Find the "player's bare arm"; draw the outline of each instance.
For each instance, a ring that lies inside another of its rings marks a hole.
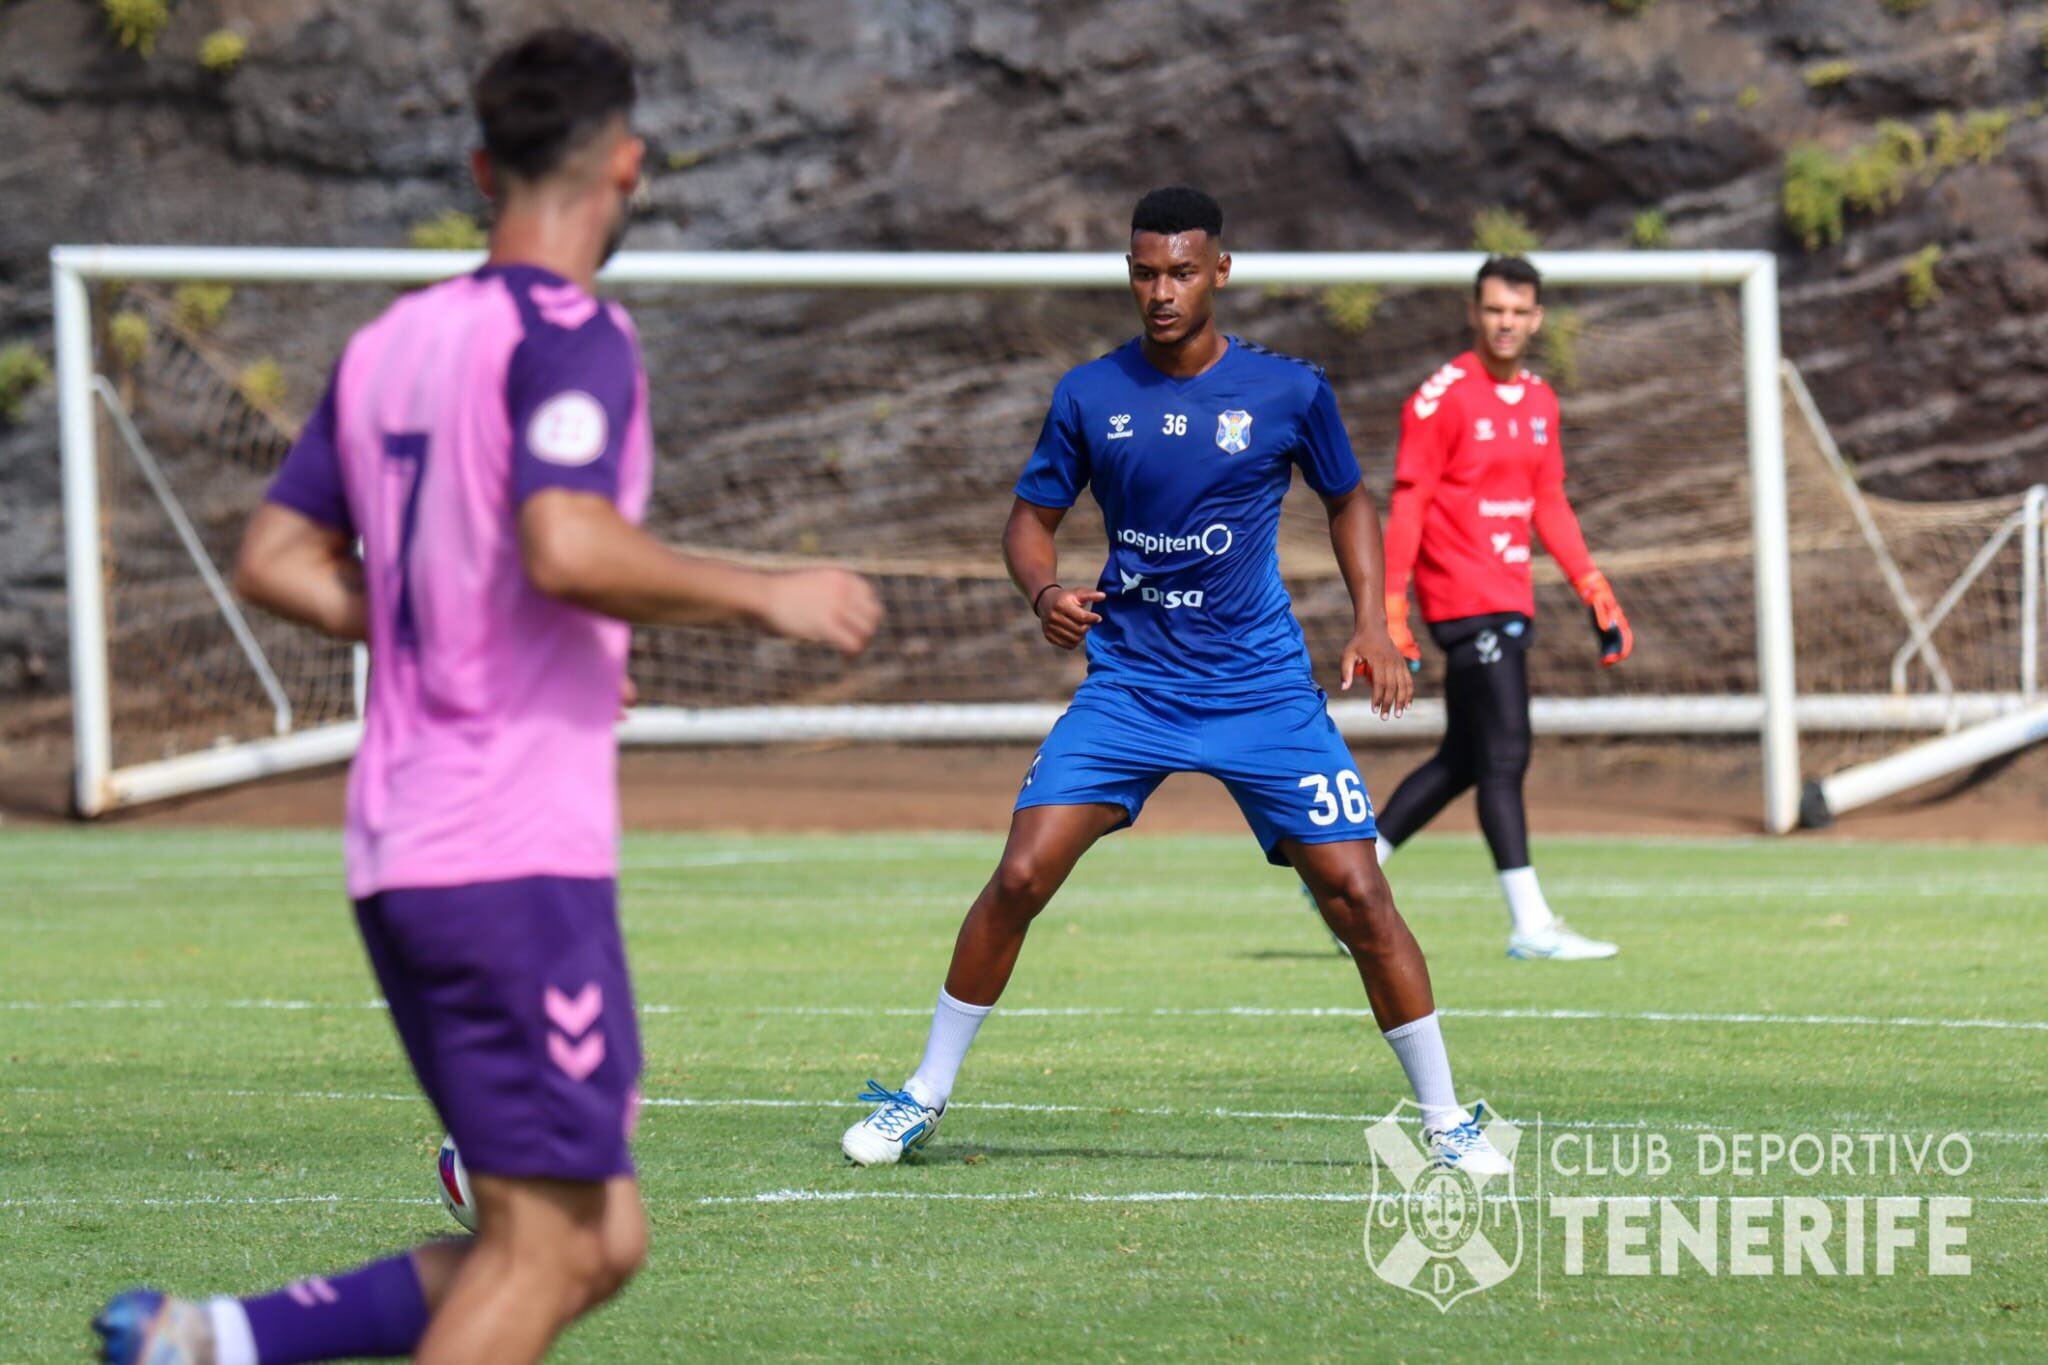
[[[1383,718],[1403,714],[1413,698],[1413,677],[1389,633],[1384,604],[1384,551],[1376,506],[1362,484],[1339,496],[1324,499],[1332,546],[1354,606],[1354,627],[1340,661],[1340,690],[1350,690],[1355,676],[1361,674],[1371,685],[1373,710]]]
[[[543,594],[635,624],[701,625],[752,624],[779,635],[826,644],[850,656],[863,649],[882,619],[882,607],[870,583],[856,574],[835,568],[782,572],[764,572],[673,550],[628,521],[606,497],[564,489],[549,489],[531,496],[521,508],[519,525],[522,557],[529,578]]]
[[[1106,596],[1093,589],[1072,589],[1058,583],[1055,535],[1067,509],[1039,506],[1018,498],[1014,503],[1003,537],[1004,560],[1014,583],[1030,602],[1048,641],[1063,650],[1076,649],[1091,626],[1103,619],[1089,608]]]
[[[244,600],[284,618],[341,639],[359,641],[366,639],[367,620],[362,571],[350,536],[279,504],[265,503],[253,517],[241,544],[233,576],[233,590]]]

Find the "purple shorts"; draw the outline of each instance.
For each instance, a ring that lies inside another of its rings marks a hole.
[[[499,882],[385,891],[356,902],[357,919],[369,957],[414,1070],[471,1171],[502,1177],[599,1181],[632,1172],[628,1141],[637,1110],[641,1056],[631,989],[617,920],[615,883],[608,879],[531,877]]]

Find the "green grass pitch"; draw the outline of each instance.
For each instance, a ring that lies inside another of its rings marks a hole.
[[[679,835],[629,838],[623,896],[647,1058],[638,1153],[656,1239],[649,1266],[622,1299],[565,1339],[562,1360],[645,1361],[714,1352],[800,1358],[1884,1358],[2039,1355],[2048,1318],[2048,848],[1546,839],[1539,848],[1550,898],[1585,930],[1623,942],[1614,963],[1510,963],[1491,873],[1476,841],[1426,838],[1393,865],[1396,894],[1428,953],[1462,1090],[1527,1125],[1516,1181],[1523,1259],[1508,1280],[1443,1312],[1373,1275],[1362,1243],[1375,1175],[1362,1124],[1406,1091],[1368,1021],[1359,984],[1281,875],[1244,838],[1114,837],[1090,857],[1036,928],[1008,997],[983,1031],[942,1132],[916,1165],[859,1172],[836,1149],[868,1076],[894,1084],[913,1066],[959,916],[999,846],[972,836],[763,837]],[[80,1358],[88,1316],[108,1292],[142,1280],[197,1294],[263,1288],[452,1231],[431,1184],[438,1125],[413,1090],[339,893],[336,836],[115,829],[0,833],[0,1361]],[[1724,1196],[1963,1195],[1969,1275],[1929,1276],[1924,1243],[1902,1252],[1893,1275],[1610,1274],[1596,1224],[1583,1276],[1563,1274],[1564,1227],[1535,1196]],[[1745,1133],[1969,1134],[1968,1172],[1700,1173],[1696,1141]],[[1643,1133],[1664,1134],[1675,1162],[1668,1174],[1561,1174],[1556,1138],[1569,1133],[1614,1164]]]

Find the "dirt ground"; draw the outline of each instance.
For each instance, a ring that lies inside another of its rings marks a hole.
[[[1003,830],[1030,748],[993,745],[831,745],[627,751],[621,770],[624,818],[630,828],[752,831]],[[1753,743],[1670,743],[1540,740],[1527,788],[1534,834],[1738,835],[1760,833],[1761,784]],[[2048,746],[1844,817],[1820,838],[2033,841],[2048,836]],[[334,826],[342,817],[343,781],[337,768],[180,800],[112,817],[115,822],[159,826]],[[1168,781],[1148,805],[1138,828],[1146,832],[1237,832],[1244,826],[1220,784],[1184,774]],[[55,760],[0,769],[0,821],[37,823],[64,818],[66,774]],[[1428,749],[1405,746],[1360,746],[1357,754],[1370,788],[1381,801]],[[1466,832],[1476,828],[1469,796],[1454,804],[1431,829]]]

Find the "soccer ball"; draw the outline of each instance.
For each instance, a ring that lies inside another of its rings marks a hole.
[[[442,1201],[453,1218],[470,1233],[476,1233],[478,1226],[476,1208],[467,1173],[451,1134],[445,1137],[438,1154],[438,1184]]]

